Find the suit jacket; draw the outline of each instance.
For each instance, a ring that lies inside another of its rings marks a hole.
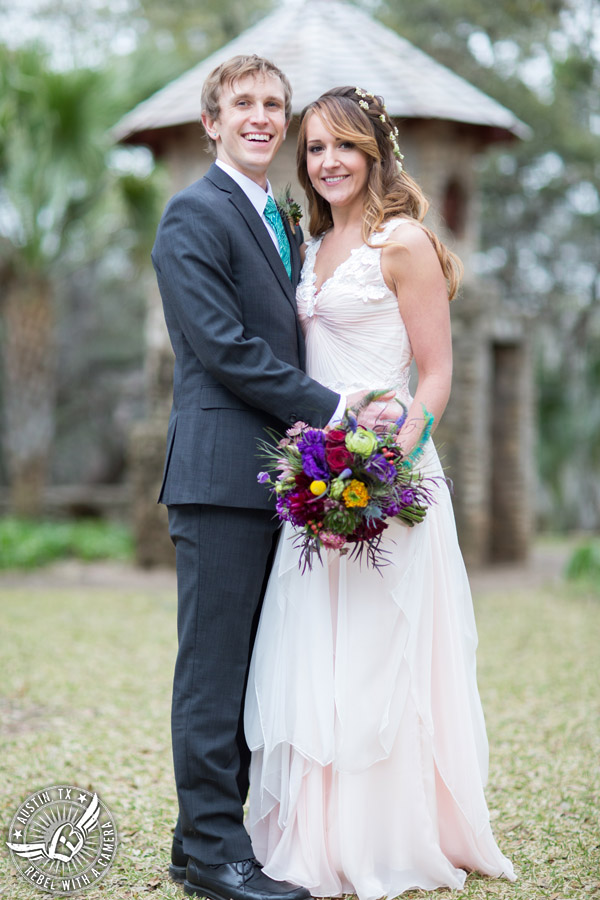
[[[173,403],[168,430],[165,469],[159,501],[168,504],[202,503],[250,508],[270,508],[273,501],[266,489],[255,480],[261,465],[257,441],[267,438],[268,427],[280,432],[299,419],[321,427],[332,417],[340,397],[304,374],[304,343],[297,317],[295,293],[301,266],[298,246],[283,216],[291,248],[292,282],[288,275],[264,223],[240,187],[222,170],[213,164],[205,176],[170,199],[161,220],[152,254],[169,334],[175,355]]]

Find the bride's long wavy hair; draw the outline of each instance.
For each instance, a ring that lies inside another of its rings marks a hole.
[[[330,204],[314,188],[308,177],[306,125],[311,115],[318,114],[335,138],[351,142],[368,157],[369,171],[363,216],[362,233],[364,242],[369,245],[371,236],[390,218],[401,216],[411,218],[419,222],[435,249],[448,285],[449,300],[453,299],[457,292],[463,269],[459,258],[447,248],[431,230],[422,223],[429,204],[419,186],[398,164],[394,130],[381,97],[368,95],[354,87],[345,86],[331,89],[306,107],[301,114],[297,151],[297,168],[299,181],[307,196],[309,208],[309,231],[317,237],[333,225]]]

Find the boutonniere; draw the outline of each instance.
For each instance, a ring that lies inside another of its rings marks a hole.
[[[277,205],[281,212],[288,220],[293,234],[295,234],[295,226],[298,225],[303,215],[301,206],[291,197],[291,184],[287,184],[280,196],[276,200]]]

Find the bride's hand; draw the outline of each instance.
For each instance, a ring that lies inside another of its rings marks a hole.
[[[358,419],[359,423],[366,428],[373,430],[377,425],[388,424],[397,420],[399,415],[399,409],[398,404],[394,402],[395,391],[388,391],[387,393],[380,396],[377,400],[372,402],[359,414]],[[371,391],[364,390],[353,393],[347,396],[347,407],[350,409],[360,403]]]

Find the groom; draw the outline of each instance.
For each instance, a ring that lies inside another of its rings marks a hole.
[[[171,877],[184,882],[186,893],[222,900],[306,900],[308,891],[267,877],[256,861],[242,819],[248,787],[249,752],[243,734],[243,705],[248,667],[261,604],[271,562],[277,524],[269,494],[256,478],[260,464],[256,445],[270,427],[280,432],[298,419],[322,427],[342,412],[347,400],[304,375],[304,342],[296,315],[295,292],[301,266],[298,243],[285,217],[279,217],[266,172],[284,139],[291,116],[291,88],[285,75],[269,61],[256,56],[238,56],[220,65],[208,76],[202,91],[202,122],[216,152],[216,161],[204,177],[172,198],[162,217],[152,255],[175,359],[173,404],[168,431],[166,463],[160,501],[168,506],[170,534],[176,549],[178,592],[178,649],[173,686],[172,733],[179,816],[173,839]]]

